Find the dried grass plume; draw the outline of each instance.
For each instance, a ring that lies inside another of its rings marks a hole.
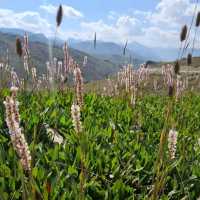
[[[196,27],[199,27],[200,23],[200,10],[197,15],[196,22]]]
[[[180,36],[180,41],[182,42],[186,39],[187,33],[187,25],[184,25],[182,28]]]
[[[175,62],[174,69],[175,74],[179,74],[180,68],[180,66],[178,60]]]
[[[189,67],[192,63],[192,54],[189,53],[187,57],[187,64]]]
[[[22,58],[23,51],[21,42],[20,38],[17,37],[16,40],[16,52],[20,58],[21,56]]]
[[[60,5],[57,12],[56,23],[57,21],[57,27],[59,27],[61,25],[63,17],[63,10],[62,5]]]

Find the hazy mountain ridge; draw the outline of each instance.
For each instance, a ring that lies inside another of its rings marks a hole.
[[[92,62],[94,66],[100,70],[96,65],[100,63],[105,65],[112,64],[118,69],[123,65],[127,63],[133,63],[136,67],[141,64],[149,60],[159,62],[161,61],[166,62],[173,61],[177,59],[178,52],[178,48],[173,48],[151,47],[147,47],[141,44],[136,42],[132,42],[128,43],[125,57],[123,54],[124,44],[119,44],[112,42],[106,42],[97,40],[97,44],[95,49],[92,39],[91,41],[86,41],[70,38],[66,41],[71,49],[75,49],[83,53],[83,57],[87,54],[96,59],[96,63]],[[0,32],[14,36],[18,35],[22,37],[26,31],[28,33],[30,42],[37,43],[41,43],[47,46],[49,43],[49,39],[52,44],[55,38],[48,38],[42,34],[38,33],[33,33],[20,29],[0,28]],[[59,46],[61,49],[64,41],[57,37],[56,42],[56,46]],[[200,56],[200,49],[195,49],[193,56]],[[107,75],[107,70],[102,67],[100,67],[106,71],[102,73]],[[189,53],[192,49],[187,49]],[[115,71],[114,69],[110,71]]]
[[[135,60],[136,60],[140,63],[150,60],[158,62],[162,61],[166,62],[168,61],[172,61],[176,60],[178,55],[179,49],[170,47],[169,48],[159,47],[148,47],[136,42],[132,42],[128,43],[126,53],[126,59],[123,58],[123,51],[124,45],[111,42],[109,42],[97,41],[97,46],[95,50],[93,47],[93,41],[84,41],[72,39],[67,40],[69,41],[70,46],[76,49],[87,52],[87,53],[98,56],[103,56],[107,58],[111,58],[114,56],[118,56],[127,61],[130,57]],[[200,56],[200,49],[196,48],[193,54],[193,56]],[[192,52],[190,48],[188,48],[186,53],[183,55],[186,56],[188,52]]]
[[[120,68],[121,67],[111,62],[107,62],[105,61],[92,56],[86,53],[70,48],[69,51],[71,56],[82,66],[83,61],[85,56],[89,57],[88,58],[88,62],[86,66],[82,68],[83,74],[86,81],[105,79],[107,76],[117,72]],[[9,54],[9,59],[11,66],[11,67],[15,68],[17,72],[21,75],[25,74],[24,73],[23,60],[18,57],[15,51],[15,42],[17,35],[13,34],[3,33],[0,30],[0,56],[1,60],[5,60],[6,58],[6,51],[8,48]],[[41,74],[46,72],[46,62],[48,61],[49,57],[49,46],[45,43],[33,41],[32,40],[31,35],[30,37],[29,43],[31,56],[34,64],[37,68],[38,73]],[[53,55],[59,59],[60,60],[64,59],[63,58],[63,52],[62,48],[56,46],[53,50]],[[22,38],[23,40],[22,36],[18,36]]]
[[[111,42],[109,42],[97,41],[97,44],[95,49],[94,46],[93,41],[83,41],[71,39],[69,39],[68,42],[70,47],[77,49],[81,51],[87,52],[89,54],[104,60],[109,60],[114,63],[118,65],[123,65],[129,63],[133,64],[136,68],[137,67],[148,59],[143,57],[135,52],[127,48],[126,51],[125,55],[123,54],[124,52],[124,48],[122,45]]]
[[[118,57],[117,60],[125,60],[125,64],[129,59],[130,61],[130,57],[136,61],[136,62],[132,64],[140,64],[150,59],[153,60],[159,60],[159,56],[155,55],[152,51],[152,50],[136,42],[132,43],[128,43],[128,45],[126,51],[126,56],[123,55],[123,53],[124,45],[115,43],[113,42],[109,42],[99,41],[97,38],[97,44],[96,48],[94,48],[93,41],[85,41],[72,38],[69,38],[67,41],[69,46],[72,48],[79,50],[97,57],[103,59],[109,59],[114,62],[113,57]],[[25,32],[29,35],[29,40],[33,42],[41,42],[47,44],[49,43],[49,39],[52,44],[54,42],[54,38],[50,38],[48,39],[45,35],[38,33],[33,33],[22,29],[8,28],[0,28],[0,32],[15,35],[23,36]],[[57,38],[56,41],[56,45],[61,46],[65,43],[64,42],[61,38]]]

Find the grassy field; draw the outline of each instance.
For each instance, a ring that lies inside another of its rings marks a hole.
[[[162,171],[164,177],[162,189],[156,199],[197,199],[200,195],[200,173],[199,169],[200,157],[200,145],[199,141],[200,135],[200,96],[194,93],[188,93],[177,102],[169,97],[157,95],[144,95],[138,99],[136,108],[127,103],[130,97],[124,94],[113,98],[99,96],[95,94],[87,94],[84,98],[84,106],[81,111],[81,118],[83,130],[80,136],[74,130],[70,112],[73,99],[72,93],[46,92],[40,92],[34,93],[22,92],[17,96],[20,103],[19,110],[21,117],[21,126],[29,145],[32,158],[32,165],[30,173],[24,172],[10,140],[5,120],[5,112],[3,101],[10,91],[2,90],[0,98],[0,199],[76,199],[81,199],[80,185],[81,181],[81,159],[84,163],[84,179],[83,183],[84,199],[117,199],[121,200],[128,199],[153,199],[152,195],[156,181],[159,177],[157,173],[159,142],[161,134],[165,130],[167,135],[170,128],[175,128],[178,132],[177,149],[174,160],[170,159],[167,143],[163,146]],[[53,142],[52,135],[48,135],[50,127],[54,133],[61,135],[63,140],[60,144]],[[167,109],[170,101],[172,104],[170,120],[166,121]],[[81,156],[84,151],[84,158]]]
[[[180,60],[179,61],[181,68],[184,71],[200,71],[200,57],[193,57],[192,60],[192,62],[190,66],[187,65],[187,59],[185,58],[183,58]],[[168,63],[174,64],[174,60],[173,62],[161,62],[150,64],[151,68],[155,69],[157,68],[158,70],[161,69],[162,65],[165,64],[170,64]]]
[[[14,34],[0,33],[0,182],[0,200],[200,200],[200,75],[200,57],[194,57],[193,52],[196,48],[198,29],[200,25],[200,13],[197,0],[189,10],[194,6],[194,13],[190,24],[183,25],[176,44],[166,44],[171,33],[174,39],[178,27],[173,31],[174,24],[165,30],[151,26],[157,17],[165,16],[166,8],[162,10],[170,2],[161,2],[154,8],[158,15],[152,10],[153,19],[146,16],[141,24],[145,26],[150,18],[149,35],[144,26],[141,30],[146,35],[135,37],[131,27],[135,29],[137,21],[142,21],[136,18],[145,12],[133,12],[133,16],[113,14],[114,10],[109,14],[116,22],[110,20],[111,26],[101,20],[94,23],[87,18],[88,22],[84,21],[84,14],[67,5],[59,5],[53,24],[49,23],[39,15],[45,7],[49,10],[55,9],[54,5],[38,5],[39,11],[28,11],[21,13],[6,9],[1,18],[13,14],[16,25],[27,16],[38,18],[47,25],[46,35],[55,39],[28,40],[28,33]],[[178,45],[177,54],[178,62],[174,63],[148,61],[144,64],[137,65],[154,51],[152,47],[164,47],[163,40],[168,47]],[[91,55],[71,48],[64,41],[56,40],[66,33],[66,40],[71,34],[81,41],[88,36]],[[69,24],[62,30],[61,25],[64,18],[69,17],[69,13],[79,18],[81,30],[77,33],[71,30]],[[137,55],[137,51],[132,47],[135,53],[129,50],[131,43],[138,38],[150,45],[148,48],[136,42],[136,49],[146,56]],[[121,39],[120,46],[110,43],[106,49],[100,51],[100,40],[108,38],[118,43]],[[178,11],[169,13],[170,24],[176,14],[181,15],[185,14],[178,10],[180,0],[175,5]],[[180,4],[181,9],[189,6],[190,1]],[[122,40],[126,41],[125,46],[121,46]],[[136,61],[136,66],[127,63]],[[191,16],[186,8],[187,17]],[[109,37],[101,37],[109,33]],[[147,37],[153,33],[154,37]],[[160,34],[157,39],[156,32]],[[85,33],[80,31],[85,28]],[[174,4],[170,4],[170,10]],[[50,32],[55,33],[54,37]],[[115,53],[118,47],[118,54]],[[187,59],[182,57],[187,55]]]

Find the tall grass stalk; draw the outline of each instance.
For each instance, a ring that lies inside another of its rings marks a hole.
[[[190,34],[192,29],[192,25],[193,25],[197,9],[199,0],[196,0],[196,1],[193,14],[191,22],[189,28],[187,36],[185,40],[185,42],[183,48],[181,55],[180,53],[181,57],[179,58],[182,58],[183,57],[186,50],[188,46]]]
[[[193,55],[193,52],[195,48],[195,45],[197,33],[198,28],[200,25],[200,12],[197,13],[195,28],[195,33],[193,41],[192,50],[191,54]]]
[[[85,198],[85,184],[86,180],[85,171],[86,165],[85,167],[86,150],[87,140],[85,140],[86,138],[84,134],[80,117],[81,113],[80,114],[80,109],[79,105],[73,104],[71,108],[71,112],[73,123],[74,128],[79,140],[80,150],[80,166],[81,170],[79,178],[80,178],[80,200],[84,200]]]
[[[166,117],[165,124],[161,133],[159,147],[157,158],[157,159],[155,163],[155,169],[154,167],[155,173],[155,181],[150,199],[153,200],[159,199],[158,198],[159,196],[164,187],[165,182],[167,174],[167,168],[165,156],[165,152],[167,141],[168,132],[168,128],[170,123],[172,110],[173,108],[173,99],[170,98],[166,108],[166,112],[165,119]]]

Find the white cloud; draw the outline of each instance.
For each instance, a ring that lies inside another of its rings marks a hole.
[[[194,11],[195,4],[190,2],[190,0],[160,0],[154,10],[155,11],[149,11],[135,10],[128,14],[120,14],[114,11],[110,11],[106,17],[105,21],[101,19],[94,21],[86,20],[83,15],[83,13],[67,5],[63,5],[64,13],[65,17],[78,19],[76,25],[71,28],[67,27],[66,31],[63,25],[59,32],[59,36],[65,40],[70,37],[82,39],[89,39],[93,38],[95,32],[97,32],[97,36],[99,40],[118,42],[119,43],[123,43],[128,39],[129,42],[136,41],[148,46],[164,46],[178,47],[179,43],[179,38],[181,27],[185,24],[189,24]],[[46,35],[52,35],[56,28],[46,19],[41,16],[43,12],[33,12],[29,11],[23,12],[14,12],[13,10],[5,9],[0,9],[0,27],[22,28],[34,32],[40,32]],[[57,7],[51,4],[47,5],[41,5],[40,8],[53,15],[56,15]]]
[[[142,34],[142,27],[140,23],[136,18],[124,15],[125,16],[121,16],[112,24],[107,24],[102,20],[101,20],[94,22],[83,22],[81,23],[82,31],[85,31],[85,33],[88,33],[88,38],[86,39],[90,39],[91,33],[97,32],[98,38],[99,39],[105,41],[123,42],[127,40],[127,39],[130,40],[133,38],[130,36],[137,36],[141,34]]]
[[[82,22],[81,25],[82,31],[85,31],[83,32],[88,33],[84,35],[88,38],[86,39],[90,39],[90,36],[95,32],[97,32],[98,38],[99,39],[106,41],[112,41],[117,39],[118,42],[120,40],[116,34],[116,32],[115,27],[112,26],[104,23],[102,20],[98,20],[100,21],[92,22]]]
[[[144,20],[148,19],[152,16],[152,12],[150,11],[144,11],[138,10],[134,10],[133,12],[134,16],[144,19]]]
[[[151,27],[144,29],[144,34],[140,39],[139,37],[140,43],[141,43],[148,46],[155,47],[178,47],[178,45],[179,39],[178,41],[179,34],[177,34],[177,31],[170,30],[166,31],[161,29],[162,28],[151,26],[153,27]]]
[[[189,0],[161,0],[157,5],[155,11],[150,14],[152,15],[146,15],[149,26],[150,27],[145,27],[145,31],[144,40],[145,41],[147,45],[154,46],[165,46],[178,47],[179,45],[179,37],[182,26],[186,24],[189,25],[193,16],[195,7],[195,3],[193,3]],[[197,7],[197,11],[198,11],[200,7],[198,5]]]
[[[155,24],[163,27],[165,26],[175,28],[180,28],[183,24],[190,23],[188,22],[192,19],[190,17],[192,16],[194,12],[194,8],[195,4],[190,2],[190,0],[162,0],[161,3],[160,1],[156,7],[156,10],[149,19],[149,20]]]
[[[127,36],[125,37],[128,37],[132,35],[136,35],[135,36],[142,34],[142,25],[141,21],[136,18],[132,17],[125,15],[127,16],[123,16],[119,17],[116,23],[116,27],[120,32],[122,34]]]
[[[18,28],[33,32],[41,32],[46,34],[47,35],[51,35],[52,33],[52,26],[46,19],[42,18],[38,12],[27,11],[23,12],[15,12],[12,10],[0,9],[0,27],[7,28]]]
[[[83,16],[83,14],[79,11],[72,7],[66,5],[62,5],[63,9],[64,15],[65,16],[69,18],[82,18]],[[47,5],[42,5],[41,4],[40,9],[42,9],[51,14],[56,14],[58,7],[51,4]]]
[[[81,25],[82,29],[78,33],[74,33],[70,36],[72,37],[75,35],[80,38],[90,40],[93,36],[94,32],[97,32],[97,37],[99,40],[108,41],[112,41],[118,43],[123,43],[128,39],[129,42],[133,42],[135,41],[141,43],[141,44],[153,47],[157,46],[162,47],[168,47],[178,45],[178,40],[179,34],[178,32],[174,30],[170,30],[166,31],[156,26],[152,26],[144,28],[142,23],[137,19],[127,16],[120,16],[114,24],[110,25],[109,25],[105,23],[101,20],[94,22],[82,22]]]
[[[91,22],[82,22],[81,24],[83,35],[88,39],[92,38],[90,36],[95,32],[97,32],[98,38],[105,41],[124,42],[127,38],[130,42],[132,41],[136,41],[148,46],[173,47],[178,47],[179,43],[179,38],[181,27],[185,24],[189,24],[194,11],[195,4],[190,2],[190,0],[161,0],[157,5],[154,11],[147,11],[137,10],[133,11],[131,15],[120,15],[111,10],[108,14],[108,19],[110,19],[112,23],[106,23],[102,20],[95,21]]]
[[[118,14],[114,11],[110,11],[108,14],[107,18],[110,20],[115,20],[118,16]]]

